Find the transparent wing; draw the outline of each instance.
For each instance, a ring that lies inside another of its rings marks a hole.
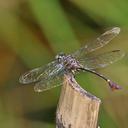
[[[95,38],[97,39],[93,41],[89,43],[88,43],[83,47],[78,50],[74,53],[72,55],[76,58],[82,58],[84,55],[84,58],[86,54],[96,50],[97,49],[98,49],[104,46],[108,43],[115,37],[119,34],[120,30],[120,28],[119,27],[115,27],[112,29],[107,31],[97,38]]]
[[[47,80],[42,80],[36,83],[34,87],[35,92],[40,92],[45,91],[58,86],[62,85],[63,73],[61,75],[59,74],[55,76],[54,76],[51,78],[45,79]]]
[[[101,54],[102,55],[98,55],[94,57],[89,57],[84,59],[80,59],[79,61],[81,65],[82,64],[84,68],[92,69],[103,68],[109,65],[110,64],[114,63],[115,62],[120,59],[125,55],[124,52],[123,52],[119,50],[116,50],[109,52]]]
[[[45,66],[37,68],[36,68],[27,72],[20,77],[19,82],[23,84],[27,84],[39,81],[42,79],[44,80],[47,79],[47,78],[53,76],[51,75],[56,75],[58,71],[59,73],[60,69],[61,71],[62,65],[58,64],[56,60],[50,63],[44,67]]]

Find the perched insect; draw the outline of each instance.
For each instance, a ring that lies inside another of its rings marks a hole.
[[[102,55],[97,55],[93,57],[89,57],[88,54],[89,53],[94,51],[104,46],[111,41],[114,37],[118,35],[120,31],[120,29],[119,27],[115,27],[112,29],[107,31],[101,35],[95,40],[87,44],[83,47],[78,50],[72,54],[68,55],[62,53],[57,55],[55,58],[55,60],[45,66],[36,68],[32,70],[27,72],[21,76],[19,80],[21,82],[19,83],[26,84],[35,83],[34,90],[37,92],[39,92],[47,90],[62,84],[62,79],[65,73],[66,74],[73,74],[73,75],[79,71],[86,71],[94,74],[100,77],[106,81],[108,83],[112,90],[120,89],[121,87],[114,82],[109,79],[103,75],[95,71],[95,69],[99,68],[103,68],[112,63],[120,59],[125,55],[124,52],[120,51],[121,50],[116,50],[101,54]]]

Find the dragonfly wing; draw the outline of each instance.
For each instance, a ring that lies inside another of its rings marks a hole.
[[[34,69],[27,72],[20,77],[19,82],[23,84],[27,84],[35,82],[40,81],[40,79],[44,79],[56,72],[61,69],[61,65],[58,65],[57,61],[55,61],[57,60],[53,61],[50,63],[48,65],[37,68]]]
[[[35,92],[40,92],[45,91],[50,89],[61,85],[62,83],[63,75],[61,74],[62,75],[57,75],[51,78],[49,78],[46,80],[41,80],[41,81],[36,83],[34,87]]]
[[[117,61],[123,57],[125,55],[124,52],[123,52],[119,50],[115,50],[110,52],[109,52],[101,54],[102,55],[98,55],[94,57],[89,57],[85,59],[80,59],[79,61],[83,66],[85,68],[92,69],[103,68],[109,65],[110,64],[111,64]]]
[[[95,38],[97,39],[93,41],[89,43],[88,43],[83,47],[78,50],[74,53],[72,55],[77,58],[81,58],[86,55],[86,54],[96,50],[97,49],[98,49],[104,46],[108,43],[115,37],[119,34],[120,30],[120,28],[119,27],[115,27],[112,29],[107,31],[97,38]]]

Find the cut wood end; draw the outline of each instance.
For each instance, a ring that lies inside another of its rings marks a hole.
[[[100,99],[88,92],[84,89],[76,82],[75,78],[71,76],[65,75],[64,77],[64,81],[63,85],[65,86],[66,84],[67,88],[69,86],[73,87],[71,88],[75,90],[73,91],[77,91],[80,95],[84,96],[84,98],[88,98],[92,100],[95,100],[100,103],[102,101]]]
[[[59,128],[96,128],[97,124],[99,108],[101,101],[100,99],[88,92],[83,89],[76,81],[73,77],[69,75],[65,75],[60,97],[58,106],[57,110],[56,119],[56,127]]]

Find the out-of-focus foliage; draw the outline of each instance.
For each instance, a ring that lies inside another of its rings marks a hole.
[[[127,15],[128,11],[127,4],[128,6],[128,1],[122,0],[123,1],[115,0],[99,0],[95,1],[87,0],[10,0],[0,0],[0,70],[0,128],[51,128],[55,127],[55,113],[60,91],[60,87],[41,93],[35,93],[33,90],[33,85],[23,86],[19,84],[18,80],[20,75],[27,70],[46,64],[52,60],[57,53],[62,51],[68,53],[72,52],[93,38],[93,39],[102,33],[107,29],[111,27],[118,26],[122,29],[120,35],[104,48],[100,50],[100,52],[109,51],[113,49],[120,49],[126,52],[125,58],[118,62],[104,69],[97,71],[101,72],[123,86],[122,91],[113,92],[109,89],[105,82],[91,74],[82,73],[76,77],[81,86],[103,100],[102,103],[99,116],[99,125],[104,128],[127,128],[128,124],[128,103],[127,101],[128,97],[127,84],[128,62],[127,58],[128,46],[127,39],[128,41],[128,17]]]

